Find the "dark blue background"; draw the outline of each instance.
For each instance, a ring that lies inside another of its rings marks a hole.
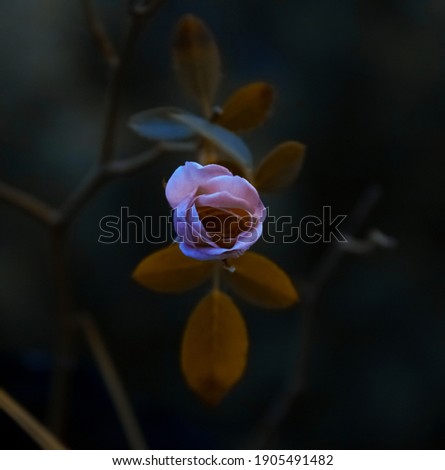
[[[284,193],[264,199],[275,215],[320,215],[324,205],[332,205],[334,213],[348,213],[369,184],[380,184],[384,195],[363,230],[377,227],[398,240],[398,248],[361,257],[347,256],[321,294],[307,398],[290,413],[278,437],[269,445],[284,448],[443,448],[445,440],[444,197],[444,56],[445,4],[439,0],[332,1],[326,0],[169,0],[139,42],[125,92],[118,139],[118,158],[127,158],[147,147],[124,125],[131,114],[153,106],[172,104],[193,109],[194,104],[182,96],[172,71],[169,52],[172,28],[183,12],[198,14],[210,25],[221,47],[225,76],[217,99],[220,104],[236,87],[261,79],[275,84],[279,95],[271,120],[247,138],[257,160],[283,140],[300,140],[308,145],[307,160],[299,181]],[[156,249],[151,244],[98,245],[99,219],[107,214],[118,215],[123,205],[139,216],[168,214],[162,183],[182,160],[180,156],[167,155],[136,176],[109,184],[77,218],[70,241],[70,263],[79,307],[91,311],[104,336],[131,397],[150,446],[157,448],[246,448],[268,404],[276,397],[297,361],[300,323],[298,307],[285,312],[267,312],[237,300],[245,316],[251,339],[249,364],[245,376],[219,408],[208,410],[188,391],[180,374],[178,357],[182,331],[189,313],[207,289],[203,287],[186,295],[167,297],[145,291],[132,282],[129,275],[141,258]],[[97,157],[102,133],[107,71],[92,43],[77,2],[29,1],[0,3],[0,177],[56,206],[68,196]],[[38,417],[45,420],[54,338],[55,297],[48,231],[11,207],[0,204],[0,384]],[[80,353],[73,382],[66,440],[72,448],[123,448],[127,445],[106,391],[84,344],[79,343]],[[269,255],[302,285],[326,250],[327,245],[257,245],[257,250]],[[98,5],[114,38],[120,37],[126,14],[122,2],[101,0]],[[0,418],[3,447],[31,448],[35,446],[7,417]]]

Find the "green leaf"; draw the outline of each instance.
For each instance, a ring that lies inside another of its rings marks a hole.
[[[197,99],[201,106],[205,115],[209,117],[212,108],[212,104],[221,76],[221,63],[218,49],[211,32],[207,26],[199,19],[192,15],[188,14],[181,18],[177,26],[174,37],[173,50],[173,57],[176,70],[179,79],[187,90]]]
[[[142,260],[133,273],[133,279],[144,287],[157,292],[166,293],[180,293],[191,289],[198,286],[209,278],[213,269],[213,263],[195,260],[186,256],[180,251],[179,246],[175,243],[152,254]]]
[[[229,296],[217,290],[215,290],[201,300],[189,318],[186,327],[182,343],[181,358],[182,371],[190,388],[205,402],[215,407],[241,377],[245,369],[248,349],[248,338],[246,326],[240,312]]]
[[[252,166],[252,157],[250,151],[243,141],[237,136],[231,132],[215,124],[213,124],[204,119],[194,115],[188,114],[172,114],[172,118],[188,127],[202,137],[209,141],[222,152],[225,156],[230,157],[236,161],[248,167]]]
[[[289,141],[283,143],[277,147],[265,157],[256,170],[254,177],[254,184],[258,190],[267,191],[273,191],[282,189],[291,184],[298,175],[301,170],[304,160],[306,147],[301,143],[294,141]]]
[[[286,273],[273,262],[264,256],[251,252],[247,252],[239,258],[231,260],[230,264],[236,268],[234,272],[225,271],[224,274],[227,281],[236,293],[248,301],[261,307],[268,308],[285,308],[289,307],[297,302],[299,298],[298,294],[292,282]]]
[[[189,127],[171,118],[171,114],[187,114],[187,112],[178,108],[172,107],[160,107],[141,112],[136,114],[131,117],[128,124],[131,129],[140,136],[149,140],[170,141],[187,140],[194,136],[195,132]]]
[[[234,132],[240,132],[249,130],[259,126],[263,123],[269,114],[274,100],[274,88],[269,84],[262,82],[255,82],[239,89],[230,97],[224,105],[222,113],[214,118],[214,122]]]

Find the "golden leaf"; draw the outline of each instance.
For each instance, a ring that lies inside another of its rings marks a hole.
[[[229,296],[215,289],[200,301],[188,320],[182,343],[181,360],[182,370],[189,386],[203,401],[215,407],[241,377],[245,369],[248,347],[248,338],[245,323],[240,312]]]
[[[213,263],[195,260],[186,256],[180,251],[179,246],[175,243],[148,256],[141,261],[133,273],[133,279],[146,288],[163,293],[180,293],[193,288],[202,283],[210,277],[213,269]]]
[[[256,127],[263,123],[270,111],[274,97],[274,90],[272,86],[263,82],[256,82],[243,87],[236,91],[227,101],[224,105],[222,113],[214,118],[214,122],[234,132],[239,132],[248,130]]]
[[[299,299],[298,294],[291,280],[285,272],[269,259],[261,255],[251,252],[247,252],[239,258],[231,260],[231,265],[235,267],[235,271],[231,272],[225,271],[225,277],[228,282],[235,292],[248,301],[256,305],[267,308],[286,308],[296,303]]]
[[[271,191],[281,189],[289,185],[298,175],[301,169],[304,159],[306,147],[301,143],[294,141],[289,141],[283,143],[270,152],[262,161],[256,171],[254,179],[256,188],[260,190]]]
[[[221,68],[220,57],[218,49],[211,32],[208,28],[201,20],[191,14],[183,16],[178,23],[174,36],[173,49],[173,58],[178,76],[185,87],[200,103],[203,109],[204,113],[208,118],[211,113],[212,104],[221,76]]]

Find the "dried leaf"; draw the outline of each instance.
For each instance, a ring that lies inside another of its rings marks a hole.
[[[221,63],[218,49],[211,32],[203,22],[193,15],[186,15],[179,22],[175,31],[173,47],[173,58],[177,73],[179,78],[187,90],[200,102],[206,116],[210,115],[212,104],[219,82],[221,75]]]
[[[214,122],[234,132],[242,132],[256,127],[262,124],[267,117],[271,109],[274,98],[274,88],[269,84],[262,82],[256,82],[243,87],[236,91],[227,101],[224,105],[222,113],[218,115],[214,118]]]
[[[237,293],[248,301],[256,305],[266,308],[286,308],[296,303],[299,298],[298,294],[291,280],[285,272],[269,259],[261,255],[251,252],[247,252],[239,258],[231,260],[231,265],[235,267],[235,272],[224,271],[226,279],[233,289]]]
[[[245,323],[238,309],[229,296],[217,290],[215,290],[201,300],[189,318],[183,338],[181,358],[182,369],[188,384],[199,396],[202,400],[215,407],[241,377],[245,369],[248,347],[248,338]]]
[[[250,151],[243,141],[238,136],[227,130],[202,118],[191,114],[172,114],[172,118],[185,125],[186,125],[197,134],[211,142],[216,147],[227,157],[234,159],[237,162],[250,167],[252,163],[252,157]]]
[[[151,140],[169,141],[186,140],[191,138],[195,133],[191,128],[171,118],[171,114],[175,113],[177,114],[184,113],[188,113],[178,108],[170,107],[160,107],[138,113],[132,116],[128,124],[133,131],[142,137]]]
[[[277,147],[263,159],[256,171],[254,179],[257,189],[265,191],[272,191],[281,189],[291,184],[298,175],[302,167],[306,149],[305,145],[295,141],[290,141],[283,143]]]
[[[160,250],[150,255],[141,261],[133,273],[133,279],[144,287],[162,293],[180,293],[193,288],[199,285],[209,278],[213,269],[213,264],[210,262],[198,261],[184,255],[180,250],[178,244],[173,244],[168,247]]]

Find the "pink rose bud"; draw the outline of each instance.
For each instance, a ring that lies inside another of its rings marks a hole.
[[[258,240],[262,232],[262,225],[266,215],[266,211],[257,191],[246,179],[234,175],[225,167],[214,164],[203,166],[195,162],[187,162],[175,171],[169,180],[166,187],[166,196],[169,203],[174,210],[174,226],[181,251],[187,256],[200,260],[220,260],[239,257]]]

